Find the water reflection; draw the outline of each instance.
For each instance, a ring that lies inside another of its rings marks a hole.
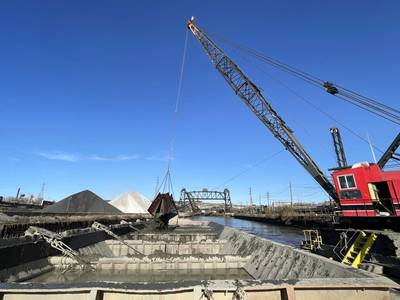
[[[210,221],[226,226],[228,226],[239,229],[246,232],[250,233],[281,243],[293,246],[298,247],[303,239],[303,235],[302,230],[297,228],[285,226],[272,225],[251,221],[233,218],[229,217],[203,216],[196,216],[191,218],[194,220]]]

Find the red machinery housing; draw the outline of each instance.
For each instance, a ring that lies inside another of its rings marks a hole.
[[[356,216],[400,216],[400,171],[385,171],[380,168],[378,164],[371,164],[366,162],[353,165],[352,167],[348,168],[339,169],[332,172],[335,187],[338,194],[340,204],[343,216],[351,217]]]

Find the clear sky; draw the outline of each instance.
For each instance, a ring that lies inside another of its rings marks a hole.
[[[193,14],[199,26],[239,43],[255,49],[324,79],[332,81],[393,106],[399,108],[400,21],[400,1],[113,1],[52,1],[2,1],[0,9],[0,107],[1,111],[0,182],[0,195],[14,195],[19,186],[23,192],[37,194],[40,190],[42,182],[46,183],[45,196],[57,200],[84,189],[90,189],[108,200],[128,190],[139,191],[149,198],[153,196],[157,176],[164,177],[181,60],[186,30],[186,22]],[[248,202],[248,189],[252,186],[255,203],[269,191],[272,199],[285,200],[289,198],[288,185],[292,181],[295,200],[312,201],[323,200],[327,197],[287,151],[253,168],[247,169],[282,149],[272,135],[233,93],[211,64],[195,38],[190,34],[176,133],[172,177],[176,197],[182,187],[189,189],[228,187],[235,203]],[[369,135],[376,146],[384,150],[398,132],[397,126],[354,107],[269,67],[244,59],[226,45],[220,45],[262,89],[265,96],[286,121],[315,160],[325,172],[336,165],[329,128],[338,125],[292,94],[263,72],[268,72],[363,136]],[[368,145],[342,128],[342,135],[350,163],[372,160]],[[246,170],[243,174],[227,182],[229,178]]]

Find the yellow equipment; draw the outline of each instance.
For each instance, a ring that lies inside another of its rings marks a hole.
[[[377,238],[376,234],[372,233],[369,235],[362,231],[361,230],[354,243],[352,245],[348,250],[342,261],[342,263],[352,266],[354,268],[358,268],[370,250],[372,246]]]

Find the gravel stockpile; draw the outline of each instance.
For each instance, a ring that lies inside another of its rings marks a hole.
[[[127,192],[110,201],[112,202],[109,203],[114,206],[120,210],[125,213],[141,213],[146,214],[148,213],[147,209],[148,209],[151,203],[146,197],[141,194],[137,192]]]
[[[54,213],[121,213],[121,211],[108,203],[100,197],[94,193],[89,190],[85,190],[78,193],[69,196],[58,202],[43,209],[43,212]]]

